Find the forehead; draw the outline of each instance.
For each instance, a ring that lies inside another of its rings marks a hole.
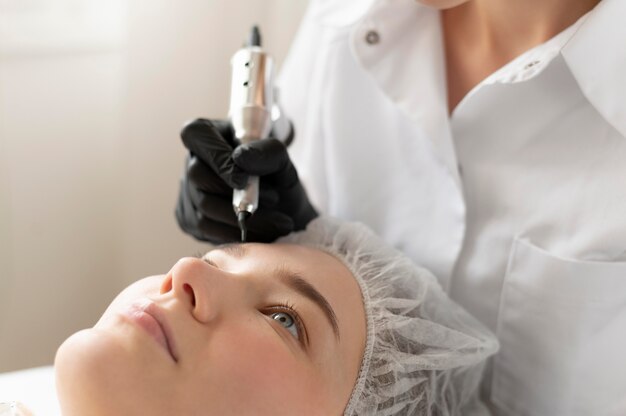
[[[305,246],[290,244],[264,244],[250,243],[246,244],[230,244],[216,247],[210,254],[222,255],[239,260],[248,260],[255,263],[265,263],[275,265],[280,264],[298,269],[304,272],[315,272],[320,270],[331,271],[352,277],[350,271],[335,257],[321,250],[314,248]]]
[[[342,288],[350,291],[355,290],[360,294],[360,290],[352,274],[342,262],[330,254],[315,248],[290,244],[253,244],[237,244],[221,246],[210,252],[209,256],[213,259],[219,259],[227,263],[230,270],[245,269],[250,268],[268,270],[279,268],[285,268],[297,273],[311,283],[315,285],[318,290],[329,293],[322,293],[331,297],[337,289]]]

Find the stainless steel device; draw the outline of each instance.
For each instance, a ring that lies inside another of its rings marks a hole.
[[[244,47],[238,50],[231,59],[232,75],[229,115],[237,139],[242,143],[246,143],[267,138],[272,127],[272,110],[274,106],[274,98],[273,59],[261,48],[261,37],[258,27],[254,26]],[[235,189],[233,195],[233,206],[241,231],[241,240],[246,242],[246,220],[258,209],[259,189],[259,176],[250,176],[244,189]]]

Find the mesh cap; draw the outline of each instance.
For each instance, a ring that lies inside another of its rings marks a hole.
[[[416,265],[406,256],[385,243],[363,224],[342,222],[328,217],[319,217],[310,223],[305,231],[293,233],[278,241],[317,248],[329,253],[343,262],[352,273],[360,286],[366,313],[367,331],[366,343],[359,373],[344,415],[348,416],[357,415],[395,416],[404,415],[452,415],[489,414],[478,399],[478,388],[486,358],[498,350],[498,341],[483,325],[450,299],[430,272]]]

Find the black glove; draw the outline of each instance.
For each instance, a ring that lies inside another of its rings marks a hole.
[[[232,205],[233,188],[243,188],[249,175],[260,175],[260,189],[258,210],[246,221],[248,230],[247,241],[270,242],[293,231],[305,229],[307,223],[316,217],[317,213],[310,203],[287,152],[286,147],[281,141],[271,138],[241,145],[235,140],[232,126],[229,121],[198,119],[185,125],[181,132],[181,137],[186,148],[190,150],[181,184],[176,216],[178,223],[182,230],[198,239],[218,244],[228,242],[240,241],[241,234]]]

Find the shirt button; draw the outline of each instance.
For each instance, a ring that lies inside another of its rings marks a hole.
[[[527,63],[524,67],[524,70],[527,70],[535,66],[541,62],[537,60]]]
[[[374,30],[369,30],[366,34],[365,39],[368,44],[373,45],[379,43],[380,39],[380,36],[378,32]]]

